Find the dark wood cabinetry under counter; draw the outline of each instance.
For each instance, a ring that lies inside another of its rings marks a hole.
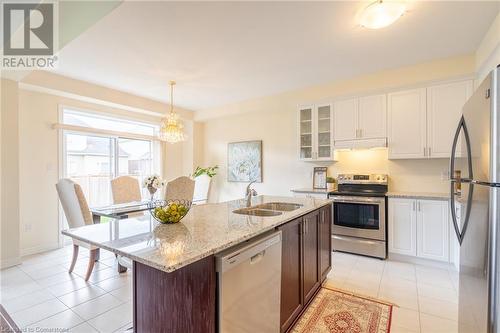
[[[302,217],[298,218],[279,227],[282,232],[282,268],[281,291],[281,333],[286,332],[290,330],[295,322],[320,288],[322,282],[326,277],[331,268],[331,205],[327,205]]]
[[[332,234],[332,206],[328,206],[323,208],[319,212],[320,216],[319,225],[319,265],[321,281],[323,281],[331,270],[332,250],[331,234]]]
[[[280,322],[281,332],[286,331],[301,312],[304,306],[304,301],[302,289],[303,280],[302,275],[303,270],[302,249],[302,216],[277,228],[282,231],[282,267],[281,290],[281,309]]]

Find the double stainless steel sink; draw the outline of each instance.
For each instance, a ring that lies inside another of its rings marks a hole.
[[[285,212],[293,211],[300,208],[302,206],[301,204],[281,202],[271,202],[248,207],[237,209],[232,212],[239,214],[255,216],[260,216],[264,217],[277,216],[282,214]]]

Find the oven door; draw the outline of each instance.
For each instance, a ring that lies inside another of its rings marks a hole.
[[[336,235],[341,235],[380,240],[386,240],[385,205],[385,197],[368,197],[346,196],[332,196],[334,206],[333,211],[333,222],[332,233]]]

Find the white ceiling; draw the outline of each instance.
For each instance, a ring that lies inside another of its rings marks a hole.
[[[168,80],[177,80],[175,104],[193,110],[199,110],[247,99],[263,96],[386,69],[457,55],[473,53],[499,10],[499,2],[412,2],[410,11],[393,25],[381,30],[369,30],[358,26],[355,17],[367,2],[222,2],[218,3],[126,2],[66,46],[60,53],[57,73],[168,102]]]

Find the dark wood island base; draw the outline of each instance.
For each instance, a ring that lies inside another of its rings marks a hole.
[[[134,301],[133,318],[134,332],[141,333],[178,333],[182,332],[199,333],[215,333],[216,299],[215,295],[216,289],[215,260],[213,255],[170,273],[165,272],[134,261],[133,274],[133,297]]]

